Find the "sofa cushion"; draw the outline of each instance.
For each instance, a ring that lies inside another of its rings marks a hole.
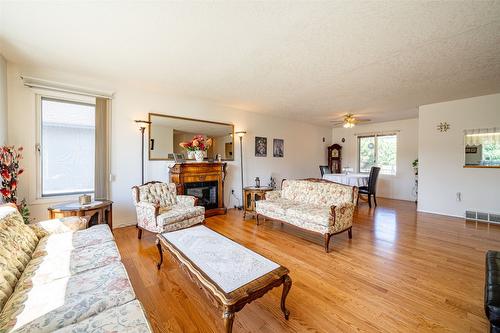
[[[193,218],[201,216],[204,216],[205,211],[204,207],[200,206],[196,206],[190,207],[183,205],[173,205],[170,209],[157,216],[158,224],[164,226]]]
[[[70,333],[93,332],[116,332],[139,333],[144,333],[152,331],[144,314],[144,311],[139,301],[136,300],[120,306],[109,309],[87,319],[72,325],[63,328],[56,331],[56,333]]]
[[[33,254],[34,256],[39,255],[43,252],[49,252],[54,251],[58,252],[71,250],[77,248],[97,245],[114,240],[114,238],[108,225],[106,224],[101,224],[76,232],[69,232],[53,234],[47,236],[41,239]]]
[[[43,284],[35,284],[30,288],[16,289],[5,305],[0,315],[0,332],[6,332],[14,331],[19,332],[52,332],[57,329],[82,321],[107,309],[127,303],[135,299],[135,295],[124,267],[120,262],[116,263],[71,276],[59,279]]]
[[[57,246],[47,249],[36,249],[33,258],[26,268],[17,285],[17,289],[22,288],[29,288],[34,285],[47,283],[54,280],[74,275],[92,269],[104,266],[114,262],[120,262],[120,255],[115,242],[106,242],[104,243],[91,246],[70,249],[58,248]],[[50,235],[49,238],[53,237],[58,235]]]
[[[309,204],[297,204],[287,209],[286,213],[286,217],[294,218],[305,221],[305,222],[317,224],[323,226],[328,227],[331,216],[331,211],[329,207],[315,205]]]
[[[326,206],[339,205],[346,202],[355,202],[353,187],[346,185],[322,181],[298,180],[283,180],[281,195],[283,198],[297,202]]]
[[[32,254],[38,243],[38,238],[32,229],[25,224],[16,207],[12,205],[0,205],[0,309],[1,309],[13,291],[18,279],[30,261]]]
[[[280,198],[273,200],[262,200],[256,201],[256,212],[263,215],[267,216],[271,218],[277,218],[285,215],[287,210],[292,207],[296,205],[297,203],[287,199]]]

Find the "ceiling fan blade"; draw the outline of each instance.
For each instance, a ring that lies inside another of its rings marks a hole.
[[[354,121],[358,123],[370,122],[372,120],[370,119],[355,119]]]

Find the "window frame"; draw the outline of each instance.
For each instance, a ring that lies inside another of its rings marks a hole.
[[[378,166],[377,162],[378,160],[378,137],[395,136],[396,138],[396,162],[395,160],[396,169],[395,173],[383,173],[382,169],[380,172],[381,175],[390,176],[397,176],[398,169],[397,164],[398,148],[397,150],[399,139],[397,133],[391,132],[386,133],[373,134],[359,135],[357,137],[357,168],[359,173],[363,173],[367,174],[370,172],[361,172],[361,160],[360,156],[361,150],[360,143],[362,138],[369,138],[374,137],[374,149],[375,157],[374,166]]]
[[[56,92],[46,93],[35,93],[36,113],[36,133],[35,154],[36,156],[35,161],[36,165],[35,170],[36,187],[35,198],[32,202],[36,204],[43,203],[51,203],[63,200],[77,200],[81,194],[90,194],[93,199],[94,191],[80,192],[70,192],[62,194],[47,195],[43,195],[42,190],[43,187],[42,164],[42,100],[51,100],[83,105],[95,106],[96,104],[94,97],[85,96],[73,94]]]

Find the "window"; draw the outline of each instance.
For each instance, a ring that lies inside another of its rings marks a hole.
[[[90,193],[94,192],[95,148],[95,105],[57,99],[42,97],[40,101],[40,134],[39,157],[40,193],[42,197],[58,196],[72,194]]]
[[[397,136],[394,133],[389,135],[384,135],[362,136],[358,137],[358,148],[359,172],[364,173],[369,173],[372,166],[377,166],[381,168],[380,172],[383,174],[396,175]]]
[[[465,166],[490,167],[496,167],[500,166],[500,128],[492,128],[486,129],[465,130]]]

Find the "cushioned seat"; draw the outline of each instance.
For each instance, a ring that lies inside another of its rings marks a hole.
[[[132,191],[135,204],[137,215],[138,238],[141,239],[143,229],[155,233],[159,233],[172,231],[190,227],[204,222],[205,214],[205,208],[202,206],[197,206],[197,197],[186,195],[177,195],[177,188],[175,183],[150,182],[139,186],[133,186]]]
[[[500,333],[500,252],[494,251],[488,251],[486,255],[486,272],[485,285],[484,306],[486,315],[490,322],[490,332],[495,333]]]
[[[348,186],[327,181],[309,179],[307,180],[286,180],[282,182],[282,191],[270,191],[266,193],[266,199],[257,201],[255,205],[257,224],[259,221],[259,215],[282,221],[304,229],[319,233],[324,236],[325,244],[325,251],[328,252],[328,245],[331,236],[348,230],[349,238],[352,237],[352,226],[353,216],[358,194],[357,187]]]
[[[267,213],[266,216],[271,217],[269,218],[274,218],[274,216],[278,216],[285,215],[287,210],[292,207],[296,205],[297,203],[287,199],[279,198],[275,200],[262,200],[258,202],[259,208]]]
[[[120,255],[108,225],[100,225],[86,229],[87,223],[86,219],[76,217],[44,221],[34,224],[26,225],[14,205],[0,205],[0,332],[49,332],[87,320],[99,331],[98,327],[121,328],[116,324],[117,314],[127,315],[135,324],[117,331],[150,332],[149,324],[141,307],[134,306],[120,307],[135,300],[135,295],[124,267],[120,261]],[[118,307],[114,312],[115,316],[104,315],[97,318],[103,311]],[[132,322],[122,317],[123,322]]]
[[[107,225],[101,224],[102,225],[97,225],[90,228],[74,232],[67,232],[48,235],[40,240],[36,249],[34,255],[39,255],[39,252],[46,251],[65,251],[77,248],[98,245],[107,242],[114,241],[111,231]]]
[[[165,210],[160,210],[160,215],[158,215],[157,220],[164,226],[193,218],[204,215],[205,209],[201,206],[191,206],[193,207],[185,206],[175,205]]]
[[[16,289],[7,302],[0,316],[0,331],[33,332],[51,332],[57,329],[76,323],[99,313],[107,309],[127,303],[135,299],[135,295],[124,267],[120,262],[116,263],[78,274],[44,283],[36,283],[31,286],[24,286]]]
[[[92,269],[104,266],[114,262],[120,262],[120,255],[115,242],[106,242],[101,244],[85,247],[80,247],[75,249],[60,251],[56,248],[52,248],[47,252],[44,250],[35,251],[33,258],[27,266],[23,274],[19,280],[18,286],[31,285],[37,283],[45,283],[57,279],[70,276]]]
[[[68,326],[56,331],[56,333],[71,333],[94,332],[116,332],[139,333],[145,333],[150,332],[149,326],[146,319],[141,305],[139,301],[135,300],[126,304],[103,311],[97,315],[72,325]]]

